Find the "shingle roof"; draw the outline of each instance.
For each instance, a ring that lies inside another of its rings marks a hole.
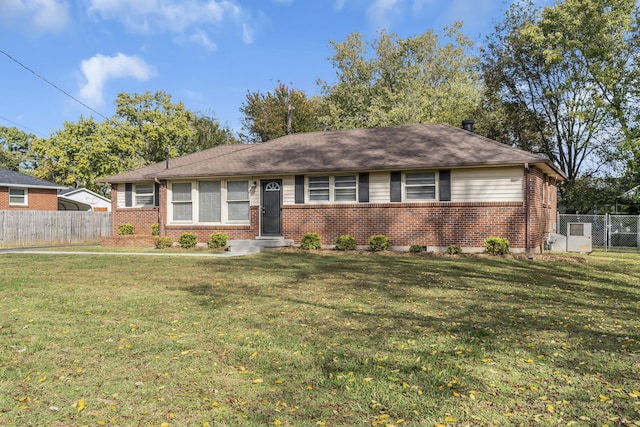
[[[61,189],[66,187],[24,174],[0,167],[0,186],[15,187],[40,188]]]
[[[506,166],[532,164],[563,179],[565,174],[548,159],[446,124],[421,124],[394,127],[303,133],[289,135],[261,144],[219,146],[197,153],[170,160],[168,170],[164,162],[141,169],[105,178],[100,181],[115,183],[157,178],[161,179],[236,176],[355,171],[372,171],[489,166]]]

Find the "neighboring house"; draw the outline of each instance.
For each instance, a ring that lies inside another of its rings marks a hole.
[[[85,188],[66,188],[58,191],[58,210],[92,211],[97,212],[107,212],[111,211],[111,200]]]
[[[306,232],[319,232],[323,245],[332,245],[339,235],[352,234],[360,245],[367,245],[371,235],[382,234],[390,237],[392,246],[405,249],[412,245],[420,245],[429,250],[444,250],[450,245],[459,245],[466,251],[483,251],[486,237],[495,236],[508,238],[514,252],[538,252],[555,227],[557,198],[556,184],[565,178],[563,172],[548,159],[497,142],[465,130],[443,124],[424,124],[393,127],[293,134],[260,144],[220,146],[100,180],[112,185],[112,232],[122,223],[133,223],[137,233],[147,234],[153,223],[160,223],[161,234],[177,239],[185,231],[197,233],[199,242],[206,242],[212,232],[225,232],[230,239],[283,238],[298,242]]]
[[[57,191],[64,188],[63,186],[27,175],[0,167],[0,210],[58,210],[58,204]]]

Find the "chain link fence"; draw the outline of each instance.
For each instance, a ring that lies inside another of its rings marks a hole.
[[[558,227],[557,232],[567,237],[567,224],[575,222],[592,223],[592,244],[594,248],[600,248],[606,250],[626,250],[633,249],[640,250],[640,216],[634,215],[609,215],[559,214],[557,223]]]

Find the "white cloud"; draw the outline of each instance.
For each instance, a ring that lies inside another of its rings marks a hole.
[[[0,22],[19,29],[38,32],[57,31],[65,28],[69,22],[69,6],[66,0],[0,0]]]
[[[389,28],[393,22],[395,18],[399,17],[402,13],[402,0],[375,0],[371,6],[367,10],[368,17],[377,28]]]
[[[81,62],[81,70],[87,81],[80,89],[80,96],[90,104],[97,107],[104,104],[103,93],[106,83],[110,80],[118,78],[134,78],[140,81],[148,80],[154,73],[153,69],[143,60],[136,56],[129,56],[119,53],[115,56],[111,57],[98,54]]]
[[[120,22],[131,31],[147,33],[171,32],[177,34],[192,34],[197,36],[178,37],[180,40],[189,39],[211,50],[215,43],[211,41],[208,33],[204,29],[219,29],[229,21],[242,30],[244,40],[250,43],[252,39],[245,28],[249,28],[245,15],[240,6],[229,0],[89,0],[88,13],[105,20],[115,20]]]
[[[213,51],[217,49],[217,44],[208,37],[207,33],[201,30],[197,30],[188,37],[188,41],[194,44],[199,45],[205,47],[208,51]]]

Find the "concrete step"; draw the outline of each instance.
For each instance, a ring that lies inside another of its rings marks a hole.
[[[293,241],[289,239],[279,238],[258,238],[254,240],[230,240],[226,242],[230,252],[251,253],[256,253],[261,252],[267,248],[271,248],[288,247],[293,246]]]

